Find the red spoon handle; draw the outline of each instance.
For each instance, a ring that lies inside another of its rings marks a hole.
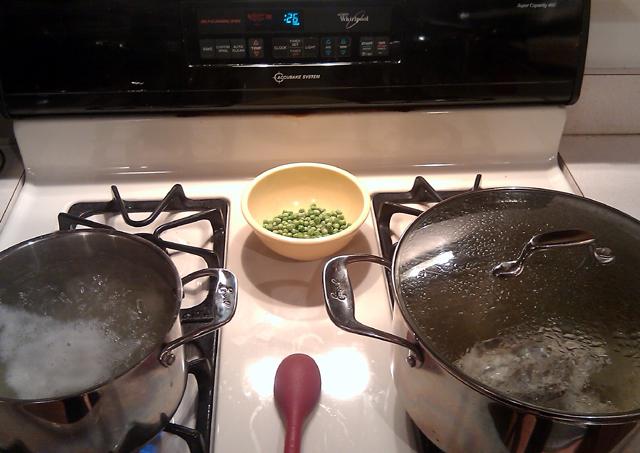
[[[294,422],[287,419],[285,427],[286,431],[284,447],[284,453],[300,453],[301,437],[301,428],[302,422],[297,420]]]
[[[306,418],[316,405],[320,395],[321,384],[320,373],[316,363],[311,357],[303,354],[293,354],[283,360],[276,373],[274,385],[274,399],[284,421],[286,431],[284,453],[299,453],[303,427]]]

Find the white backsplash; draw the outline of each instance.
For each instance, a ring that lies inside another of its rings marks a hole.
[[[591,19],[587,59],[581,97],[577,104],[568,109],[565,135],[621,134],[640,134],[640,53],[637,46],[640,41],[640,0],[591,0]]]
[[[463,166],[473,169],[490,165],[528,165],[554,161],[565,122],[565,108],[551,107],[418,110],[407,112],[342,112],[336,113],[260,115],[256,114],[214,115],[190,118],[168,116],[126,118],[32,119],[15,121],[15,129],[29,181],[40,184],[62,181],[119,181],[124,179],[171,180],[176,181],[191,178],[249,178],[275,165],[297,161],[318,161],[341,166],[350,171],[360,169],[369,173],[388,173],[408,165],[446,168]]]
[[[640,0],[591,0],[591,18],[589,44],[587,59],[587,73],[602,72],[610,73],[629,72],[640,73],[640,53],[637,46],[640,41]]]
[[[626,74],[628,75],[586,75],[584,79],[581,97],[577,104],[568,108],[565,135],[624,134],[640,134],[640,75]]]

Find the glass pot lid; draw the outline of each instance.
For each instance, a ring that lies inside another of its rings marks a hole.
[[[575,414],[607,414],[629,412],[640,408],[640,281],[636,273],[640,268],[640,222],[606,205],[574,195],[540,189],[513,188],[476,191],[446,200],[428,210],[411,225],[399,243],[394,263],[394,283],[403,315],[420,340],[436,357],[496,392],[516,400],[547,409]]]

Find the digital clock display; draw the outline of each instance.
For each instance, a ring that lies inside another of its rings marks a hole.
[[[283,16],[283,25],[289,28],[300,28],[302,25],[302,15],[300,11],[284,11]]]

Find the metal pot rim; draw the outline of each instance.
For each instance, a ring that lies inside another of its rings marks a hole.
[[[178,318],[180,310],[182,287],[181,279],[175,266],[169,257],[160,247],[149,241],[132,234],[116,230],[93,228],[84,228],[82,229],[63,231],[57,231],[25,240],[6,249],[0,253],[0,261],[7,256],[19,249],[60,236],[72,234],[94,234],[107,235],[119,237],[137,242],[142,245],[149,247],[149,250],[159,255],[164,262],[168,264],[170,270],[173,275],[175,286],[180,292],[176,301],[170,322],[162,337],[164,338],[173,326]],[[32,399],[25,399],[2,397],[0,395],[0,402],[16,403],[25,404],[33,404],[58,401],[92,392],[108,384],[117,380],[121,377],[130,372],[147,360],[153,355],[157,354],[157,350],[163,343],[159,343],[151,349],[149,353],[136,363],[127,368],[119,374],[112,376],[107,380],[76,393],[48,398]]]
[[[413,231],[420,220],[430,216],[433,208],[421,213],[402,234],[395,248],[391,262],[392,291],[404,320],[409,327],[417,343],[433,357],[441,368],[465,385],[478,392],[500,403],[537,415],[571,423],[582,424],[618,424],[640,419],[640,408],[633,411],[605,414],[587,415],[550,409],[516,399],[497,391],[466,374],[451,364],[440,355],[417,335],[417,330],[413,319],[408,312],[398,293],[398,282],[396,278],[396,269],[397,257],[409,232]],[[445,205],[449,202],[477,193],[510,191],[519,192],[536,192],[550,194],[587,201],[635,223],[640,230],[640,221],[621,211],[598,201],[574,194],[565,192],[541,188],[509,186],[505,187],[482,189],[466,192],[450,197],[440,202],[436,206]]]

